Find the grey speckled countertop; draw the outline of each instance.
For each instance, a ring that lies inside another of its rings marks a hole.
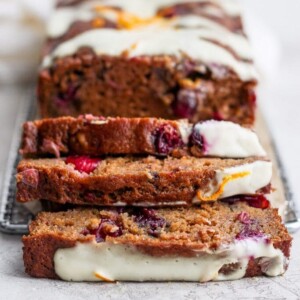
[[[16,236],[0,235],[0,298],[5,299],[40,300],[79,299],[143,300],[150,299],[164,300],[173,299],[185,299],[189,300],[198,299],[218,299],[222,300],[227,299],[256,299],[300,299],[300,257],[299,253],[300,241],[300,231],[295,237],[289,271],[282,277],[270,278],[265,277],[237,280],[239,281],[208,283],[203,284],[197,283],[113,283],[72,283],[55,280],[39,279],[33,279],[24,274],[22,259],[22,254],[20,237]]]
[[[200,284],[196,283],[119,283],[115,284],[97,283],[71,283],[41,279],[32,279],[24,273],[22,258],[22,246],[20,236],[13,236],[0,234],[0,299],[31,299],[55,300],[64,299],[129,299],[145,300],[150,299],[190,299],[274,299],[300,299],[300,231],[294,237],[290,265],[289,269],[284,276],[275,278],[263,277],[236,281]],[[300,140],[299,136],[300,122],[300,86],[299,82],[300,58],[300,43],[294,38],[300,23],[295,16],[295,26],[291,25],[293,12],[296,17],[300,7],[298,0],[290,0],[288,8],[285,1],[281,0],[276,1],[244,0],[249,10],[249,14],[260,16],[265,19],[269,16],[268,22],[281,36],[284,46],[282,50],[282,59],[278,68],[278,74],[274,74],[273,79],[263,83],[260,93],[260,105],[268,122],[276,142],[288,175],[295,198],[300,203],[299,179],[300,161]],[[7,157],[18,105],[24,94],[24,87],[18,86],[0,86],[0,177],[3,176],[3,171]],[[264,43],[263,51],[269,55],[270,51]],[[292,4],[296,9],[288,9]],[[268,4],[273,9],[266,9]],[[280,22],[277,21],[280,15]]]

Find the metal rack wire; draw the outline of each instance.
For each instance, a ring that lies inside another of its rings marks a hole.
[[[20,142],[20,135],[22,123],[27,120],[33,119],[36,114],[36,107],[32,88],[29,88],[20,103],[13,133],[12,142],[10,147],[10,151],[3,179],[0,208],[0,231],[2,232],[14,234],[25,234],[28,230],[28,224],[33,217],[33,214],[23,205],[15,201],[16,189],[16,181],[15,177],[16,173],[16,168],[20,159],[20,155],[18,154],[18,150]]]

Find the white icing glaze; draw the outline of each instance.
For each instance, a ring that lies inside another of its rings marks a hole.
[[[195,125],[194,130],[199,131],[204,140],[204,155],[211,156],[225,157],[238,158],[243,158],[253,156],[265,156],[266,152],[261,145],[257,136],[256,133],[251,130],[234,123],[226,121],[215,121],[211,120],[211,121],[202,122]]]
[[[247,173],[247,175],[236,178],[226,183],[224,187],[223,191],[215,200],[224,198],[236,195],[247,194],[254,194],[258,190],[266,186],[271,182],[272,172],[272,163],[268,161],[261,161],[259,160],[252,163],[241,165],[239,166],[226,168],[216,171],[214,180],[210,184],[208,191],[202,194],[203,197],[210,197],[218,191],[224,179],[230,175],[236,174]],[[201,200],[197,194],[193,199],[193,203],[200,203]]]
[[[237,59],[225,48],[212,42],[214,40],[232,50],[240,59],[251,60],[252,56],[248,41],[244,36],[230,32],[227,28],[207,18],[194,15],[185,15],[170,19],[156,19],[144,26],[138,26],[129,30],[101,29],[92,29],[77,36],[61,44],[50,54],[44,58],[43,67],[49,66],[54,58],[69,55],[73,53],[82,46],[89,46],[98,54],[117,56],[128,50],[129,57],[144,55],[173,55],[179,57],[184,53],[197,60],[229,66],[235,71],[242,80],[256,79],[257,75],[252,63],[248,63]],[[152,18],[159,7],[172,4],[186,2],[182,0],[153,0],[149,1],[143,0],[112,0],[108,0],[87,2],[79,7],[58,9],[49,23],[48,32],[49,37],[56,37],[63,34],[75,20],[92,20],[97,14],[116,22],[118,12],[109,10],[101,10],[97,12],[93,8],[97,4],[115,6],[119,6],[125,11],[143,18]],[[222,6],[237,6],[230,4],[222,4],[227,1],[215,1]],[[179,30],[176,26],[183,26]],[[226,0],[230,3],[236,2]],[[197,2],[200,0],[192,0]]]
[[[161,256],[151,256],[140,251],[133,246],[124,245],[104,242],[98,244],[94,242],[88,243],[77,243],[73,248],[59,249],[55,252],[54,260],[55,272],[61,279],[69,281],[102,281],[94,275],[97,274],[111,281],[119,280],[122,281],[200,281],[200,282],[224,280],[230,280],[242,278],[245,274],[248,262],[250,257],[257,258],[261,258],[263,273],[269,276],[276,276],[284,273],[285,269],[286,259],[280,249],[275,249],[272,244],[268,243],[263,239],[245,239],[231,244],[216,251],[195,252],[195,257],[168,256],[168,254]],[[225,264],[239,263],[239,268],[235,271],[227,275],[218,272]]]
[[[272,208],[276,208],[278,209],[278,213],[282,218],[283,220],[285,217],[286,207],[287,203],[285,202],[283,203],[281,194],[278,194],[278,190],[277,192],[276,189],[267,194],[264,195],[266,199],[270,202]],[[274,184],[274,183],[275,182],[271,183]]]
[[[197,60],[229,66],[244,80],[248,80],[256,78],[256,71],[251,63],[239,61],[235,58],[225,49],[213,43],[206,40],[200,39],[201,31],[204,36],[208,36],[206,29],[178,29],[177,30],[154,25],[131,30],[99,29],[94,29],[83,33],[61,44],[50,54],[43,59],[43,67],[49,66],[54,58],[70,55],[82,46],[89,46],[98,54],[104,54],[113,56],[117,56],[127,51],[130,57],[145,55],[173,55],[179,57],[184,53]],[[233,50],[241,56],[248,51],[243,46]],[[237,39],[245,39],[237,35]],[[229,37],[228,42],[233,41]],[[232,46],[236,43],[232,42]]]
[[[181,138],[184,144],[188,144],[190,136],[192,132],[192,125],[187,122],[188,121],[182,120],[184,121],[180,121],[178,128],[180,133]]]
[[[170,22],[170,26],[185,26],[189,30],[195,30],[197,35],[202,38],[210,39],[215,40],[221,43],[228,46],[234,50],[238,55],[244,59],[252,60],[252,52],[247,39],[243,36],[233,33],[229,31],[225,28],[214,22],[208,19],[193,15],[189,15],[185,16],[182,16]]]
[[[146,0],[125,0],[127,1],[121,0],[103,0],[99,1],[104,5],[116,6],[121,8],[126,11],[139,16],[143,18],[151,17],[156,13],[159,8],[188,2],[204,2],[208,0],[150,0],[152,1]],[[227,13],[231,15],[240,15],[240,7],[237,2],[238,1],[232,0],[212,0],[212,2],[218,5]]]
[[[48,36],[53,38],[58,37],[64,34],[69,28],[72,23],[76,21],[87,21],[91,20],[95,17],[95,13],[93,11],[89,10],[76,10],[73,8],[59,8],[61,9],[57,9],[50,19],[47,26],[47,32]]]
[[[107,1],[103,0],[101,1],[97,0],[95,1],[87,1],[75,6],[65,7],[58,8],[52,15],[49,22],[47,31],[49,36],[54,38],[64,34],[73,22],[78,21],[90,21],[96,16],[102,16],[111,20],[116,21],[116,15],[111,12],[113,11],[106,11],[96,12],[95,7],[98,6],[104,6],[106,5],[119,7],[125,11],[135,15],[141,18],[152,18],[160,7],[186,2],[185,0],[154,0],[150,1],[144,0],[111,0]],[[202,9],[211,15],[220,16],[220,9],[209,6]],[[227,10],[228,5],[224,4],[224,1],[219,2],[219,6],[230,14],[234,10]],[[196,17],[199,19],[206,20],[212,24],[212,26],[216,26],[223,27],[207,19]],[[193,0],[188,2],[201,2],[201,0]],[[239,14],[239,10],[235,10],[233,14]],[[236,6],[238,9],[239,5],[235,4],[230,6],[232,7]],[[216,3],[219,1],[211,1]]]

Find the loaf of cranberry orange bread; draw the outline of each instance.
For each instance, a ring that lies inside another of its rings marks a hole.
[[[35,277],[56,278],[72,281],[103,281],[110,282],[118,280],[123,281],[206,281],[229,280],[262,275],[275,276],[283,274],[288,266],[290,251],[291,239],[275,209],[259,209],[248,206],[246,202],[237,202],[230,204],[219,202],[204,204],[199,207],[163,209],[134,208],[128,209],[77,209],[54,213],[40,213],[30,226],[30,234],[23,237],[24,248],[23,248],[25,268],[28,274]]]
[[[57,8],[48,25],[48,38],[44,51],[38,86],[38,100],[42,117],[50,117],[66,115],[76,116],[88,113],[106,116],[141,117],[188,118],[193,122],[209,119],[228,120],[244,124],[253,124],[255,105],[255,87],[258,79],[253,64],[251,50],[241,22],[239,4],[234,0],[212,0],[208,1],[196,0],[99,0],[92,1],[67,1],[68,5]]]
[[[232,159],[206,158],[197,158],[190,156],[178,158],[170,157],[160,159],[153,156],[143,157],[120,157],[92,158],[85,156],[71,156],[66,158],[56,159],[23,159],[18,166],[17,183],[17,200],[23,202],[40,199],[61,203],[100,205],[167,205],[199,203],[204,201],[214,201],[219,199],[242,194],[253,194],[261,190],[269,190],[272,173],[272,163],[266,159],[260,158]]]
[[[191,154],[195,156],[213,156],[237,158],[243,158],[251,156],[264,156],[265,152],[260,144],[257,135],[252,130],[228,121],[217,121],[211,120],[198,123],[194,125],[190,124],[185,120],[174,121],[154,118],[109,118],[87,115],[76,118],[64,117],[31,121],[23,124],[23,134],[20,153],[24,156],[54,156],[58,157],[68,155],[90,155],[94,156],[105,155],[145,154],[181,156],[185,154]]]

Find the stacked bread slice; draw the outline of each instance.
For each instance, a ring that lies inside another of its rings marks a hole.
[[[261,275],[276,276],[284,273],[288,264],[291,239],[276,209],[272,208],[271,186],[272,164],[268,159],[255,133],[250,129],[230,122],[220,121],[208,121],[190,124],[186,121],[174,121],[152,118],[107,118],[88,115],[76,118],[64,117],[24,123],[21,151],[25,158],[18,165],[17,184],[17,199],[21,202],[44,199],[49,207],[58,212],[41,212],[31,224],[29,235],[24,237],[24,260],[27,273],[33,276],[78,281],[105,281],[110,282],[118,280],[141,281],[202,281],[236,279],[244,277]]]

